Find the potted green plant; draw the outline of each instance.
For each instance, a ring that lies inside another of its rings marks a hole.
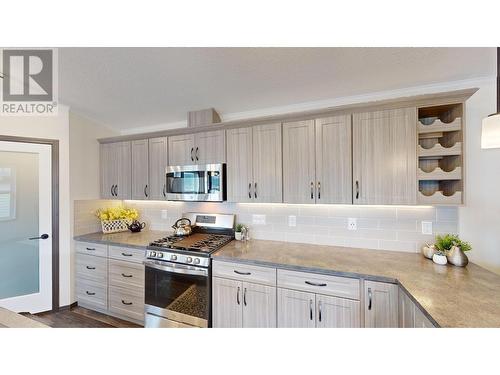
[[[242,224],[237,224],[236,226],[235,235],[235,239],[239,241],[243,240],[242,239],[242,232],[244,225]]]
[[[454,265],[459,266],[464,266],[468,264],[468,259],[464,252],[471,250],[470,244],[466,242],[461,240],[457,235],[451,234],[437,235],[435,244],[436,252],[433,257],[433,261],[438,264],[445,264],[449,262]]]

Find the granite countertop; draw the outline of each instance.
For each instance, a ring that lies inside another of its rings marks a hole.
[[[151,242],[158,239],[172,234],[171,232],[150,230],[146,230],[138,233],[133,233],[129,231],[109,234],[105,234],[101,232],[87,234],[75,236],[73,240],[94,243],[99,243],[118,246],[146,248]]]
[[[11,328],[50,328],[44,324],[11,311],[0,307],[0,327]]]
[[[420,254],[330,246],[312,245],[274,241],[252,240],[247,242],[233,241],[212,255],[214,259],[300,270],[364,278],[377,281],[395,282],[402,286],[428,317],[441,327],[500,327],[500,276],[472,263],[466,267],[440,266],[425,258]]]

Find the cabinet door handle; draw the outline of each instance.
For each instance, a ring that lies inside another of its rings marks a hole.
[[[238,274],[239,275],[251,275],[251,272],[243,272],[235,270],[234,269],[234,273]]]
[[[322,320],[322,303],[323,302],[319,301],[318,306],[318,317],[320,323]]]
[[[133,256],[133,254],[127,253],[122,252],[121,255],[124,256],[129,257]]]
[[[114,190],[113,192],[114,186],[113,184],[110,189],[111,195],[114,196]]]
[[[311,298],[310,300],[310,319],[312,322],[313,318],[313,302]]]
[[[313,286],[324,287],[328,285],[325,283],[316,283],[308,281],[305,281],[306,284]]]
[[[191,148],[190,157],[191,155],[191,160],[194,161],[193,153],[194,149],[195,148]]]
[[[132,275],[130,275],[122,273],[121,275],[126,278],[130,278],[134,276]]]
[[[127,306],[134,304],[131,302],[127,302],[123,300],[121,300],[122,304],[125,305],[129,305]]]
[[[115,185],[115,191],[114,189],[115,193],[115,196],[118,196],[118,185],[119,184]]]
[[[93,292],[86,291],[86,294],[90,296],[92,296],[96,294],[97,293]]]
[[[318,189],[318,199],[321,199],[321,183],[318,181],[317,185]]]
[[[368,288],[368,298],[369,302],[368,306],[368,310],[371,310],[372,306],[372,293],[371,288]]]
[[[240,287],[238,287],[237,290],[237,304],[240,305]]]
[[[199,159],[198,152],[199,150],[197,146],[196,148],[195,155],[197,162]]]
[[[314,184],[312,181],[310,185],[311,187],[311,199],[314,199]]]
[[[95,270],[96,268],[97,267],[86,266],[86,269],[91,270]]]
[[[257,200],[257,184],[255,181],[254,186],[254,196]]]
[[[146,197],[147,199],[148,195],[148,185],[147,185],[145,186],[144,187],[144,194]]]
[[[248,198],[252,199],[252,184],[250,181],[248,184]]]
[[[244,306],[247,306],[246,298],[247,288],[244,288],[243,300]]]
[[[355,186],[356,184],[356,199],[359,199],[359,191],[360,193],[359,188],[359,181],[356,181]]]
[[[162,192],[164,197],[166,197],[166,183],[165,185],[164,183]]]

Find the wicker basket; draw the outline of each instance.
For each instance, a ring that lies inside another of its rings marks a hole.
[[[130,224],[131,222],[130,220],[120,219],[118,220],[101,220],[102,232],[106,234],[112,233],[123,232],[128,230],[127,224]]]

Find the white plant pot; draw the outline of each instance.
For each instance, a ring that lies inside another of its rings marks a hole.
[[[235,239],[239,241],[243,240],[242,239],[242,232],[235,232]]]
[[[432,258],[433,262],[440,265],[446,265],[448,261],[446,256],[444,255],[434,254]]]

